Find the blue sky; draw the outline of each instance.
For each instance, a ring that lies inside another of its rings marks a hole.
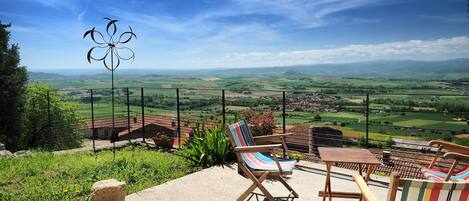
[[[250,0],[203,0],[199,1],[179,0],[166,1],[138,0],[92,1],[80,0],[0,0],[0,20],[4,23],[12,23],[11,32],[11,42],[18,43],[21,48],[21,63],[31,70],[49,68],[63,69],[70,68],[102,68],[102,63],[86,63],[86,52],[93,45],[90,39],[82,39],[83,33],[93,27],[103,31],[107,22],[102,17],[118,18],[118,29],[125,32],[130,24],[138,36],[137,40],[130,41],[126,46],[134,49],[136,58],[134,62],[123,62],[119,68],[154,68],[162,69],[195,68],[250,67],[324,63],[333,63],[389,59],[408,59],[433,60],[469,57],[469,21],[465,0],[308,0],[288,1],[270,0],[266,1]]]

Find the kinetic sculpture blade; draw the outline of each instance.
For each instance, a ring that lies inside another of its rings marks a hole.
[[[87,59],[90,64],[93,61],[102,61],[105,68],[110,71],[112,76],[111,80],[112,84],[111,88],[112,100],[112,131],[111,142],[113,142],[113,146],[114,158],[115,156],[115,143],[118,139],[117,133],[115,131],[114,104],[114,72],[120,64],[120,60],[130,60],[134,61],[135,57],[134,51],[127,47],[120,47],[120,46],[129,42],[133,37],[137,38],[136,34],[135,34],[129,25],[129,31],[122,32],[119,37],[114,38],[115,34],[116,36],[117,28],[116,23],[119,21],[109,18],[105,18],[108,22],[106,28],[108,39],[106,40],[104,35],[100,32],[94,27],[84,33],[83,38],[87,38],[88,34],[96,45],[89,49],[87,55]],[[106,53],[101,57],[93,57],[93,50],[98,49],[106,49]],[[124,57],[119,54],[119,51],[128,51],[130,56]]]

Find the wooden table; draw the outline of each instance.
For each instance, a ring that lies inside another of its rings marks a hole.
[[[330,201],[333,197],[348,198],[352,198],[361,199],[361,193],[347,192],[331,192],[331,166],[335,163],[353,163],[358,165],[359,169],[359,173],[362,177],[362,166],[365,166],[366,172],[365,181],[368,182],[371,174],[376,166],[381,164],[379,160],[367,149],[347,148],[340,148],[320,147],[318,148],[321,160],[321,161],[326,163],[326,181],[324,191],[319,191],[319,196],[323,196],[323,201],[325,201],[328,196]]]

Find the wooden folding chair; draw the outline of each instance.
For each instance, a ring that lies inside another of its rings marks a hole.
[[[244,133],[246,133],[247,140],[250,144],[255,145],[259,145],[271,143],[273,142],[282,144],[283,151],[284,155],[284,157],[287,157],[285,153],[288,153],[288,148],[286,144],[286,137],[292,133],[287,133],[279,134],[277,133],[270,135],[254,136],[251,131],[246,120],[242,119],[240,120],[241,126],[241,128]]]
[[[453,182],[421,180],[411,179],[401,179],[398,173],[393,172],[390,177],[390,181],[388,189],[387,201],[395,201],[397,195],[398,187],[402,187],[401,201],[469,201],[469,183],[463,182]],[[361,192],[364,199],[368,201],[376,201],[378,200],[364,180],[360,175],[354,175],[353,177]]]
[[[469,166],[459,170],[458,171],[456,167],[462,162],[469,163],[469,147],[464,146],[448,142],[437,140],[433,140],[429,142],[429,145],[438,148],[433,159],[428,167],[421,168],[422,173],[428,180],[441,181],[447,181],[451,180],[456,181],[460,181],[464,180],[469,181]],[[445,159],[453,159],[453,163],[448,170],[437,168],[436,169],[435,164],[440,156]],[[442,154],[443,149],[447,152]]]
[[[282,144],[260,145],[254,145],[254,141],[247,129],[247,125],[245,121],[241,121],[227,126],[226,125],[230,140],[238,160],[238,165],[243,172],[245,176],[251,180],[254,183],[240,195],[237,200],[240,201],[245,200],[257,187],[269,201],[275,200],[271,193],[262,185],[262,182],[269,177],[279,181],[289,190],[291,195],[294,196],[290,198],[298,198],[298,194],[286,182],[282,177],[284,175],[291,175],[293,167],[297,164],[295,160],[279,160],[273,154],[271,158],[259,152],[273,152],[274,148],[281,148]]]

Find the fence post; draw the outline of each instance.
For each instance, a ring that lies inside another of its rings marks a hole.
[[[47,123],[49,135],[50,138],[52,136],[51,121],[50,106],[50,90],[51,89],[47,90],[47,111],[48,121]]]
[[[368,147],[369,129],[369,93],[366,93],[366,112],[365,110],[366,114],[366,125],[365,130],[366,128],[366,139],[365,144],[367,149],[369,146]]]
[[[144,89],[142,86],[141,91],[141,107],[142,129],[142,135],[143,143],[146,143],[145,138],[145,123],[144,106]]]
[[[131,138],[130,133],[131,133],[130,129],[131,131],[130,122],[130,109],[129,94],[129,88],[126,88],[126,93],[127,91],[126,95],[127,103],[127,119],[128,117],[127,121],[128,119],[127,123],[128,125],[127,124],[128,128],[128,140],[130,144],[131,142]]]
[[[177,109],[176,107],[177,111],[177,129],[178,143],[178,147],[180,144],[181,137],[180,130],[181,132],[180,127],[180,107],[179,88],[176,88],[176,103]]]
[[[224,126],[226,123],[226,118],[225,103],[225,91],[226,90],[222,89],[222,117],[223,119],[222,120]]]
[[[283,97],[282,98],[282,119],[283,133],[286,133],[286,93],[284,90],[282,93]]]
[[[93,89],[90,89],[90,97],[91,109],[91,113],[92,129],[92,133],[93,149],[94,153],[96,153],[95,141],[96,135],[95,130],[94,113],[94,104],[93,93]]]
[[[284,90],[282,93],[282,117],[283,129],[283,133],[286,133],[286,93]],[[283,158],[286,158],[286,151],[284,147],[283,152]],[[284,140],[286,140],[285,138],[284,136]]]

